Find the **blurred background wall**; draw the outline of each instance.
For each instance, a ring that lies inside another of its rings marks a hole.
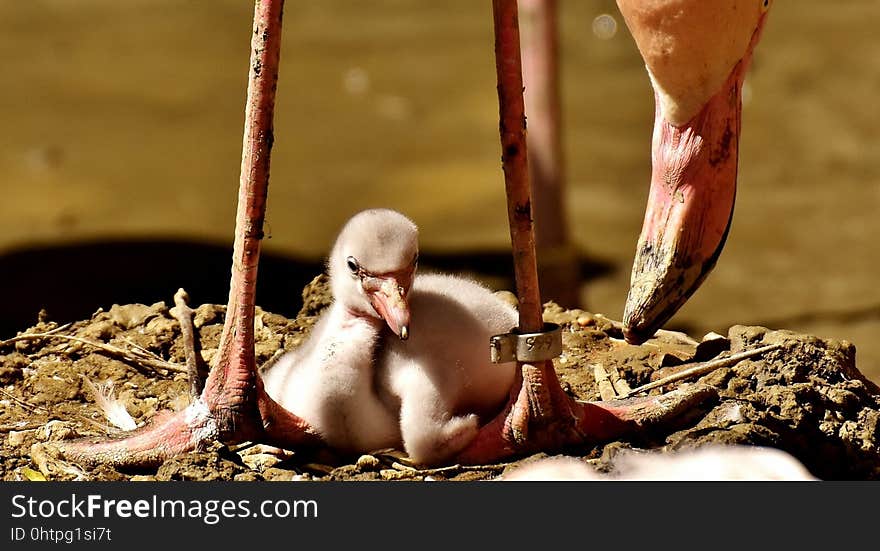
[[[188,288],[195,302],[225,303],[239,165],[252,3],[244,0],[32,0],[28,2],[0,1],[0,191],[0,283],[4,295],[0,339],[32,324],[42,307],[57,321],[77,320],[113,303],[169,300],[179,285]],[[339,226],[357,210],[378,205],[399,209],[419,223],[426,265],[439,269],[471,272],[497,287],[512,287],[499,146],[490,1],[468,0],[287,0],[266,241],[258,302],[267,309],[292,316],[298,310],[301,286],[317,273]],[[732,231],[715,272],[668,326],[698,335],[739,323],[791,329],[855,342],[860,369],[880,381],[880,289],[877,284],[880,230],[880,46],[880,1],[776,1],[746,84],[738,198]],[[573,239],[580,255],[580,306],[620,319],[648,188],[653,97],[643,65],[612,0],[560,0],[566,196]]]

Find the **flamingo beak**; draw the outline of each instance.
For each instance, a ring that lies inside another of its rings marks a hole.
[[[686,301],[696,290],[714,266],[721,252],[730,228],[736,191],[738,148],[741,120],[741,88],[746,64],[740,61],[718,93],[710,99],[696,116],[682,126],[675,126],[664,119],[658,101],[652,145],[652,178],[646,213],[635,257],[624,315],[624,336],[628,342],[638,344],[650,338]]]
[[[403,340],[407,340],[409,336],[410,312],[407,298],[412,279],[412,274],[403,277],[387,276],[377,276],[369,278],[369,281],[365,281],[364,287],[368,294],[371,303],[376,312],[384,319],[390,329]]]

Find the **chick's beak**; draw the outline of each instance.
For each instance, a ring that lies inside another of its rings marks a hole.
[[[364,285],[374,309],[386,322],[389,328],[404,341],[409,338],[410,311],[407,299],[411,278],[390,276],[382,277],[371,277]]]

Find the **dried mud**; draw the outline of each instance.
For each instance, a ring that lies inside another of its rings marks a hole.
[[[667,388],[698,382],[715,388],[717,396],[690,412],[674,426],[648,432],[626,440],[568,450],[564,453],[584,458],[601,470],[606,469],[617,452],[630,448],[664,451],[715,443],[773,446],[793,454],[821,479],[880,480],[880,391],[855,366],[855,349],[850,343],[754,326],[732,326],[726,336],[716,335],[699,341],[681,333],[663,332],[639,347],[623,342],[618,322],[580,310],[566,310],[548,302],[544,319],[563,325],[565,353],[554,362],[564,388],[578,399],[599,400],[601,390],[634,388],[682,366],[771,344],[779,347],[689,381],[672,383]],[[31,457],[32,444],[84,435],[115,434],[96,405],[86,378],[97,384],[112,380],[116,393],[139,425],[161,410],[183,408],[189,401],[188,381],[182,370],[184,357],[179,328],[165,303],[114,305],[45,338],[13,338],[0,344],[0,476],[4,480],[39,479],[62,480],[466,480],[494,478],[511,468],[545,454],[484,466],[417,469],[401,453],[386,450],[359,457],[336,457],[329,453],[272,455],[260,446],[232,447],[216,444],[211,449],[168,460],[156,470],[122,472],[106,467],[94,469]],[[300,345],[329,299],[324,276],[317,277],[303,292],[303,308],[294,320],[257,309],[257,365],[267,365],[282,352]],[[203,357],[209,362],[215,353],[224,317],[223,306],[203,305],[196,309],[195,321]],[[142,362],[114,358],[93,346],[57,336],[68,335],[129,350],[142,350],[174,364],[174,368],[146,367]],[[50,332],[59,325],[43,318],[18,336]]]

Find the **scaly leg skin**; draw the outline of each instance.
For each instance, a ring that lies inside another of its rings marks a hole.
[[[510,400],[502,413],[482,428],[470,445],[457,456],[456,461],[463,464],[486,464],[510,457],[543,451],[548,452],[561,450],[568,447],[603,443],[633,435],[650,428],[660,428],[677,420],[685,413],[701,403],[717,397],[716,390],[704,385],[691,385],[663,395],[598,402],[582,402],[572,399],[563,391],[550,361],[521,365],[522,375],[518,378],[511,392]]]
[[[256,371],[254,351],[254,319],[256,279],[268,187],[269,161],[273,139],[272,122],[280,52],[282,0],[258,0],[255,5],[246,111],[245,129],[229,303],[217,360],[198,399],[182,411],[162,414],[147,426],[118,439],[98,440],[93,438],[39,445],[31,453],[59,457],[85,465],[107,464],[121,468],[158,466],[167,458],[182,453],[201,449],[216,440],[229,443],[257,441],[284,447],[320,445],[321,440],[305,421],[285,410],[267,395]]]

